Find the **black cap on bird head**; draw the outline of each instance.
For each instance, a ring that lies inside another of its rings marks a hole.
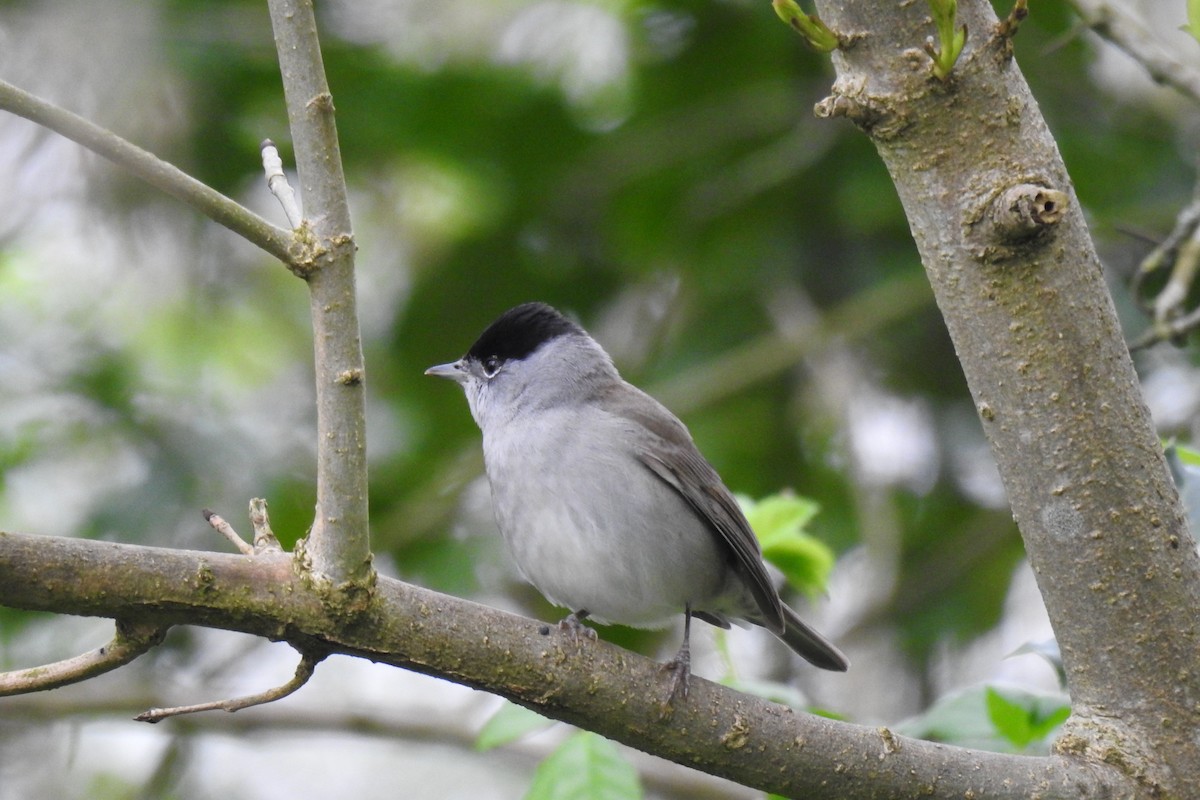
[[[572,334],[584,334],[583,330],[552,307],[544,303],[530,302],[515,307],[505,312],[484,330],[466,354],[466,358],[482,361],[490,357],[496,357],[504,361],[524,359],[545,343],[560,336]]]

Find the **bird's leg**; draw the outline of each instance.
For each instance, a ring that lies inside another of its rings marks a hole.
[[[664,705],[664,712],[668,712],[677,694],[687,700],[691,661],[690,650],[690,622],[692,614],[690,604],[685,604],[685,625],[682,645],[672,660],[664,664],[662,668],[673,673],[670,690]]]
[[[589,612],[584,608],[571,613],[558,623],[559,630],[570,635],[574,643],[578,646],[581,636],[593,641],[598,638],[595,630],[582,624],[583,620],[587,618]]]

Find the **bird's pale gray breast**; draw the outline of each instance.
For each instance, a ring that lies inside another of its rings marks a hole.
[[[687,602],[698,606],[721,591],[728,576],[727,560],[716,538],[679,495],[635,458],[633,443],[640,433],[633,422],[590,406],[542,411],[528,419],[515,420],[498,431],[485,431],[484,448],[497,522],[518,568],[549,600],[575,611],[585,609],[597,620],[647,626],[665,624],[680,614]]]

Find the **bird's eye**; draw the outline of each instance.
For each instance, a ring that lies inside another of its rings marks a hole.
[[[482,366],[485,373],[488,377],[493,377],[500,369],[503,363],[502,359],[497,356],[493,355],[485,358],[482,362]]]

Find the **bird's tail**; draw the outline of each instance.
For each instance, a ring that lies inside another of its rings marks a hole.
[[[786,605],[782,605],[785,625],[782,634],[777,634],[793,651],[817,667],[828,670],[843,672],[849,668],[849,660],[839,649],[801,619],[796,612]]]

